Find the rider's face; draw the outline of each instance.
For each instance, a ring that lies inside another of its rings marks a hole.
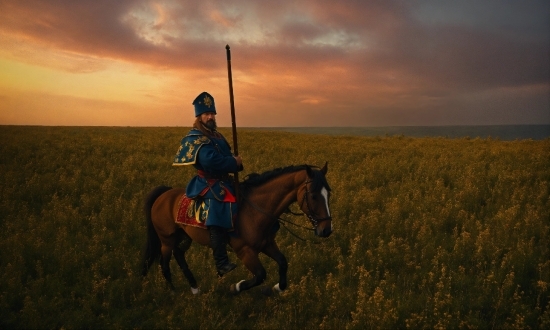
[[[213,112],[206,112],[202,114],[200,119],[203,124],[209,128],[212,129],[216,128],[216,114]]]

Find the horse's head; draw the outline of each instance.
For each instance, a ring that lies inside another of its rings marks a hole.
[[[300,208],[306,215],[313,225],[316,235],[322,237],[328,237],[332,232],[332,219],[329,206],[329,202],[331,191],[325,176],[328,169],[328,165],[327,162],[321,170],[315,170],[307,166],[306,170],[308,178],[305,183],[302,189],[302,196],[299,200]]]

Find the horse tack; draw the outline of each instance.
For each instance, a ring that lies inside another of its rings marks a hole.
[[[300,204],[300,207],[303,207],[304,201],[305,201],[308,213],[304,213],[308,219],[309,219],[313,226],[311,230],[315,230],[316,227],[323,221],[332,220],[332,216],[328,216],[323,218],[315,218],[314,213],[311,208],[309,204],[308,197],[309,193],[308,184],[312,182],[311,180],[306,180],[303,184],[305,187],[304,195]],[[256,204],[246,197],[244,200],[248,203],[255,209],[261,213],[279,221],[288,222],[288,221],[269,213],[261,208]],[[294,215],[301,215],[296,213],[290,212]]]
[[[318,227],[319,223],[324,222],[322,221],[332,220],[332,218],[330,215],[326,217],[322,218],[315,218],[314,214],[316,213],[310,208],[309,201],[308,195],[309,195],[308,183],[310,183],[313,181],[309,180],[304,183],[305,187],[304,197],[303,198],[301,203],[300,203],[302,208],[303,206],[304,200],[308,211],[309,212],[305,214],[312,224],[314,228],[314,229]],[[328,200],[327,202],[327,212],[328,210]]]
[[[184,225],[193,226],[198,228],[207,229],[205,223],[197,220],[196,215],[196,210],[195,208],[196,200],[190,198],[183,194],[180,199],[178,212],[175,221],[178,224]]]

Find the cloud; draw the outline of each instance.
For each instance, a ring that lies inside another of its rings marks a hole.
[[[342,125],[380,123],[398,122],[407,117],[411,122],[442,123],[454,120],[490,123],[489,117],[466,111],[463,107],[480,108],[468,100],[476,100],[482,104],[501,104],[497,90],[506,90],[518,97],[508,103],[519,109],[521,91],[532,90],[534,100],[531,120],[540,120],[541,107],[550,106],[547,96],[549,92],[550,17],[540,13],[549,13],[550,5],[545,1],[485,1],[443,2],[434,0],[388,1],[341,0],[259,1],[236,0],[231,2],[157,0],[79,0],[20,1],[7,0],[0,3],[0,56],[22,62],[80,74],[110,70],[114,62],[126,63],[161,79],[162,74],[180,82],[173,88],[183,90],[181,97],[193,99],[193,93],[209,89],[221,94],[226,92],[225,43],[232,46],[235,89],[244,112],[254,118],[251,122],[263,125],[274,122],[258,116],[254,109],[263,109],[282,114],[304,112],[301,121],[324,117],[336,109],[342,113]],[[465,119],[448,111],[468,114]],[[509,115],[510,121],[517,121],[517,116]]]

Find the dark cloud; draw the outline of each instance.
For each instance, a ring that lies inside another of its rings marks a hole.
[[[377,1],[347,0],[257,1],[238,0],[230,2],[201,1],[69,0],[8,0],[0,3],[0,36],[83,57],[121,60],[162,70],[179,71],[200,71],[204,75],[220,74],[225,68],[223,46],[229,42],[233,50],[234,70],[256,79],[244,82],[236,75],[236,84],[254,92],[254,96],[241,96],[251,106],[275,106],[305,109],[322,117],[336,107],[347,113],[341,117],[356,122],[358,117],[370,123],[376,118],[389,118],[380,121],[385,123],[394,118],[404,118],[436,122],[482,118],[464,108],[479,109],[471,99],[491,110],[496,108],[490,104],[507,105],[497,101],[503,94],[494,92],[509,89],[507,106],[519,108],[527,100],[517,92],[533,87],[532,120],[536,120],[549,104],[550,50],[550,3],[546,1],[477,1],[397,0]],[[80,66],[67,65],[68,70],[86,70]],[[36,56],[27,56],[26,61],[39,61]]]

